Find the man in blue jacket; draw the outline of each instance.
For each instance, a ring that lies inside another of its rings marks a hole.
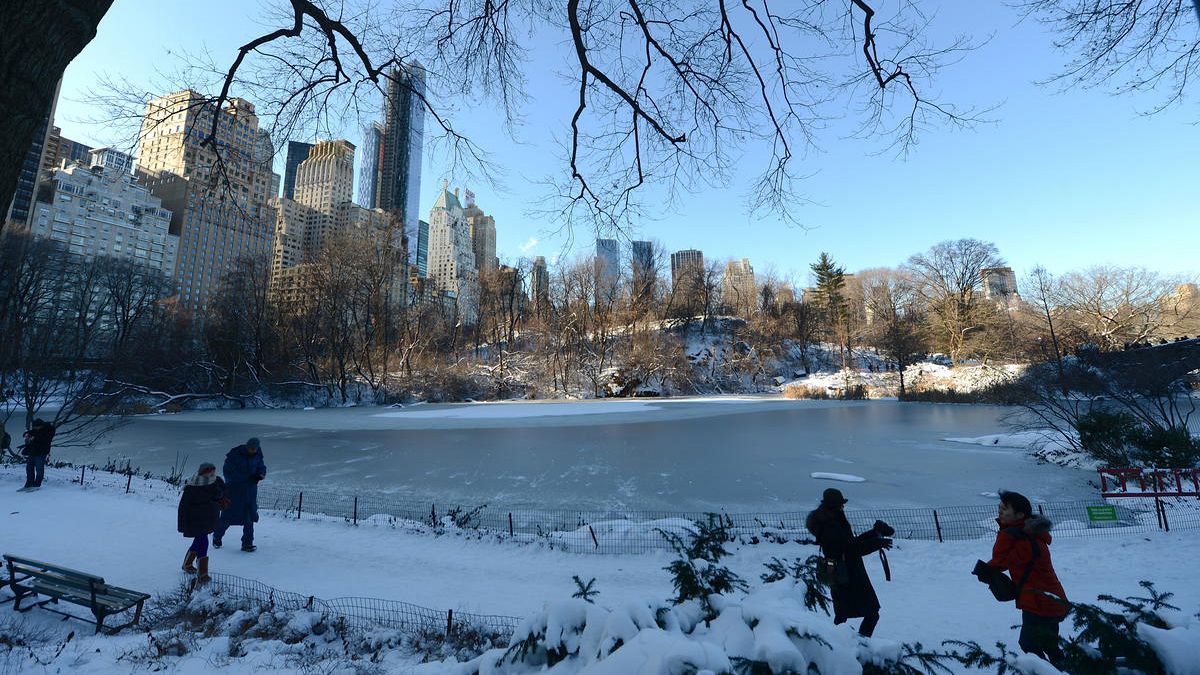
[[[258,438],[249,438],[245,444],[232,448],[227,454],[223,468],[229,506],[222,511],[219,524],[214,532],[213,545],[217,548],[221,548],[224,534],[230,526],[242,526],[241,551],[252,552],[257,549],[253,542],[254,524],[258,519],[257,504],[257,485],[267,474]]]

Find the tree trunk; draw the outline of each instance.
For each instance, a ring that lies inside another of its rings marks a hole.
[[[57,85],[67,66],[95,36],[98,24],[109,9],[113,0],[17,0],[6,5],[0,16],[0,114],[0,214],[6,214],[13,198],[20,171],[38,128],[50,110]]]

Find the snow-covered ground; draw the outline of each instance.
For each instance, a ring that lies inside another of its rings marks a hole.
[[[952,391],[963,393],[987,388],[1013,379],[1019,376],[1028,368],[1028,364],[984,365],[962,365],[953,367],[926,361],[905,368],[905,387],[911,391],[931,390]],[[866,387],[869,398],[887,398],[897,396],[900,377],[896,371],[867,370],[868,363],[879,365],[879,357],[865,353],[856,357],[858,367],[850,371],[834,369],[825,369],[782,383],[780,389],[785,390],[789,387],[807,387],[832,393],[848,386],[862,385]]]
[[[399,600],[434,608],[525,617],[569,596],[576,588],[570,577],[596,578],[597,604],[613,609],[665,600],[672,596],[671,579],[663,569],[672,557],[662,552],[633,556],[587,556],[450,535],[437,537],[380,520],[356,526],[328,519],[291,520],[267,513],[258,527],[258,551],[250,555],[229,547],[212,552],[212,571],[256,579],[283,590],[325,598],[359,596]],[[176,489],[162,483],[135,481],[136,493],[125,494],[123,477],[101,475],[87,487],[69,483],[74,472],[49,470],[45,487],[33,493],[16,493],[22,477],[20,467],[0,468],[0,550],[99,574],[111,583],[158,594],[176,589],[182,578],[179,567],[187,542],[175,532]],[[986,646],[1000,640],[1014,646],[1019,615],[1011,606],[998,603],[969,573],[976,559],[989,557],[990,540],[949,542],[899,541],[889,555],[894,581],[884,582],[878,558],[866,559],[883,606],[878,638],[935,645],[944,639],[975,640]],[[1174,592],[1180,623],[1193,622],[1200,607],[1200,585],[1195,583],[1195,560],[1200,559],[1200,535],[1184,533],[1062,538],[1052,548],[1055,565],[1071,599],[1092,601],[1103,592],[1122,597],[1139,593],[1138,580],[1151,579],[1159,589]],[[45,612],[33,611],[17,619],[55,634],[77,633],[55,658],[40,653],[44,664],[23,660],[13,672],[72,672],[90,674],[139,671],[149,667],[129,654],[146,652],[146,635],[130,632],[116,638],[91,636],[86,624],[64,624]],[[230,658],[228,640],[203,641],[183,657],[163,657],[155,664],[176,673],[223,672],[300,672],[292,645],[264,643],[246,655]],[[803,558],[816,552],[813,547],[794,543],[737,546],[728,565],[754,585],[770,558]],[[409,656],[387,663],[392,673],[414,663]],[[1179,641],[1182,631],[1156,638]]]

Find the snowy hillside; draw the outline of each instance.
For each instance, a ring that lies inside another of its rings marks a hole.
[[[794,541],[730,547],[729,568],[749,582],[750,593],[712,599],[720,616],[705,628],[691,605],[671,606],[672,577],[663,569],[674,557],[665,552],[628,556],[586,556],[465,536],[436,536],[381,518],[354,525],[337,519],[308,518],[298,521],[267,512],[258,528],[258,552],[247,554],[228,547],[212,552],[212,572],[257,580],[277,589],[323,599],[354,596],[407,601],[434,610],[527,617],[515,638],[535,636],[535,649],[558,648],[561,661],[551,672],[561,674],[732,672],[726,665],[745,657],[791,667],[818,662],[826,674],[861,673],[860,661],[900,654],[902,642],[937,647],[946,639],[974,641],[989,648],[1000,640],[1015,649],[1017,611],[996,601],[969,573],[976,559],[989,557],[991,540],[947,542],[899,541],[889,555],[893,581],[885,582],[877,557],[866,560],[884,609],[876,639],[860,643],[848,625],[834,627],[825,614],[804,609],[801,588],[789,580],[764,585],[759,579],[772,559],[803,560],[816,549]],[[176,489],[154,481],[136,481],[134,493],[124,494],[124,477],[100,475],[85,487],[68,482],[75,473],[52,469],[42,490],[19,494],[20,469],[1,468],[2,550],[102,575],[111,583],[156,594],[160,599],[143,630],[127,630],[115,637],[93,636],[86,623],[63,623],[47,612],[0,613],[4,633],[28,644],[14,647],[0,640],[0,672],[70,672],[91,674],[156,670],[178,673],[406,672],[431,656],[470,659],[493,643],[478,635],[473,648],[439,642],[439,636],[393,629],[350,630],[335,617],[304,609],[264,608],[214,586],[217,594],[201,591],[188,602],[170,596],[186,578],[178,569],[187,542],[175,532]],[[1139,595],[1139,580],[1152,580],[1180,610],[1162,612],[1172,630],[1138,629],[1175,660],[1172,675],[1194,675],[1200,662],[1200,591],[1191,562],[1200,557],[1200,536],[1186,533],[1062,538],[1051,547],[1055,564],[1072,600],[1094,602],[1098,594]],[[543,667],[528,659],[491,669],[500,652],[492,651],[472,663],[427,664],[414,671],[426,674],[539,672]],[[595,606],[570,597],[577,588],[571,576],[595,580]],[[829,649],[797,639],[804,634],[820,637]]]

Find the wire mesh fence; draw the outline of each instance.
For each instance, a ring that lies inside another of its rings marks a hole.
[[[249,601],[268,610],[297,611],[312,611],[343,620],[348,627],[359,630],[390,629],[407,634],[429,633],[448,634],[468,627],[506,638],[511,635],[521,621],[520,617],[432,609],[404,602],[362,597],[348,597],[323,599],[277,589],[256,580],[225,574],[211,574],[212,590],[223,596]]]
[[[383,493],[348,494],[336,491],[263,484],[259,491],[259,507],[279,512],[286,517],[331,517],[353,522],[385,523],[435,531],[460,530],[504,540],[544,544],[548,547],[582,553],[625,554],[671,549],[667,534],[685,535],[708,514],[688,511],[642,510],[509,509],[483,504],[429,503]],[[1036,504],[1039,514],[1052,520],[1058,537],[1105,536],[1161,531],[1200,529],[1200,499],[1125,499],[1115,503],[1098,497],[1094,500]],[[997,531],[995,504],[927,508],[883,508],[845,512],[856,532],[869,529],[877,518],[891,524],[900,538],[941,541],[974,539],[993,535]],[[806,511],[763,512],[719,513],[732,535],[744,541],[807,540]]]

